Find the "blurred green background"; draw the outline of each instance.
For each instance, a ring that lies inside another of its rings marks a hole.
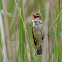
[[[33,41],[32,34],[32,17],[33,19],[32,13],[36,13],[34,12],[39,11],[41,13],[42,17],[42,19],[43,23],[45,19],[46,5],[46,0],[0,0],[0,62],[42,62],[42,56],[37,56],[36,52],[34,55],[34,53],[36,50],[36,48]],[[57,20],[54,25],[51,29],[49,33],[50,34],[50,38],[49,43],[50,41],[49,45],[50,43],[50,61],[47,62],[62,62],[62,47],[61,49],[62,45],[62,13],[59,18]],[[50,4],[49,17],[49,29],[50,27],[56,18],[59,14],[62,9],[62,0],[50,0]]]

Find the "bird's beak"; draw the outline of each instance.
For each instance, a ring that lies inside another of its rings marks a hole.
[[[32,22],[34,21],[36,16],[33,14],[31,14],[35,17],[33,17]]]
[[[37,16],[35,14],[31,14],[35,17]]]
[[[36,16],[34,14],[31,15]]]
[[[32,22],[34,22],[35,18],[33,16]]]
[[[35,18],[31,19],[34,20],[35,20]]]

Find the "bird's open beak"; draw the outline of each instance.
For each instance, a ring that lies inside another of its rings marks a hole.
[[[32,13],[33,17],[37,17],[35,16],[37,15],[33,14]]]
[[[36,16],[34,14],[31,15]]]
[[[33,14],[32,15],[34,16],[32,20],[33,21],[34,21],[36,16]]]
[[[35,20],[35,18],[31,19],[34,20]]]

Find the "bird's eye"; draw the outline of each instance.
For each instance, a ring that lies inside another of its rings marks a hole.
[[[36,16],[39,17],[39,16],[40,15]]]

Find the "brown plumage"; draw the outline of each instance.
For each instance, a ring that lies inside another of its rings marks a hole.
[[[36,47],[37,51],[37,55],[41,55],[42,54],[42,50],[41,43],[43,41],[44,35],[43,24],[41,18],[41,16],[39,12],[36,12],[36,14],[35,12],[33,16],[35,17],[31,20],[33,20],[33,24],[32,31],[34,43]]]

